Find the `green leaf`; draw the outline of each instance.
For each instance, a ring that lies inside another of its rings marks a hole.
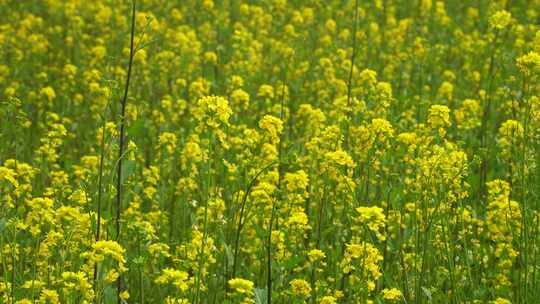
[[[0,233],[2,233],[5,229],[6,224],[6,220],[5,218],[1,218],[0,221]]]
[[[144,135],[145,121],[142,119],[140,119],[136,121],[129,124],[128,128],[127,133],[130,137],[135,138],[139,137],[143,135]]]
[[[122,176],[121,183],[123,183],[125,182],[127,178],[129,178],[133,173],[135,171],[136,163],[134,160],[124,160],[123,163],[122,172]]]
[[[430,301],[432,300],[432,295],[431,291],[427,288],[422,286],[421,288],[423,292]]]
[[[305,258],[301,256],[294,256],[286,261],[285,263],[284,261],[284,266],[285,268],[290,270],[293,269],[298,266],[300,262],[304,260]]]
[[[229,265],[233,265],[234,260],[233,253],[229,245],[225,243],[224,242],[225,249],[227,260]]]
[[[267,302],[267,290],[265,287],[264,289],[258,288],[254,288],[255,302],[255,304],[266,304]]]
[[[112,288],[114,287],[110,285],[106,285],[103,292],[104,303],[116,303],[117,298],[116,293],[116,288]]]

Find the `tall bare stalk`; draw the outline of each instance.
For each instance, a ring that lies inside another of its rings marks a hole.
[[[106,127],[105,118],[103,118],[102,131],[102,137],[100,143],[100,158],[99,162],[98,183],[98,187],[97,204],[96,208],[97,218],[95,240],[96,242],[100,240],[101,216],[101,204],[103,189],[103,172],[105,151],[105,145]],[[97,262],[94,266],[93,280],[94,288],[94,292],[98,291],[97,290],[97,283],[98,265]]]
[[[350,67],[348,76],[347,89],[347,108],[349,121],[346,123],[345,145],[347,149],[349,146],[349,134],[350,126],[352,119],[351,101],[352,93],[352,84],[353,74],[356,56],[357,46],[357,40],[358,14],[358,0],[355,0],[355,9],[353,25],[352,34],[353,35],[352,40],[352,50],[350,62]]]
[[[116,194],[116,216],[115,220],[117,236],[116,237],[117,242],[120,242],[121,231],[120,230],[121,206],[122,198],[122,169],[125,140],[125,114],[132,69],[135,50],[134,44],[135,28],[136,0],[132,0],[132,7],[131,29],[130,38],[130,49],[128,69],[123,97],[121,101],[120,133],[119,138],[119,149],[118,158]],[[121,301],[122,281],[120,275],[117,282],[117,303],[121,304],[122,300]]]
[[[267,304],[271,304],[272,302],[272,244],[272,232],[275,218],[277,210],[276,201],[272,201],[272,206],[271,217],[270,219],[266,251],[267,257]],[[284,131],[280,136],[278,147],[278,200],[282,200],[282,190],[281,188],[284,168],[283,167],[283,142],[284,138]],[[284,122],[284,112],[286,76],[286,70],[283,75],[282,84],[281,100],[280,115],[280,120]],[[286,123],[282,124],[286,127]]]
[[[352,45],[351,64],[348,77],[347,94],[347,104],[350,108],[351,99],[352,87],[352,80],[355,61],[356,55],[357,42],[357,38],[358,16],[358,0],[356,0],[355,3],[355,8],[354,21],[352,33],[353,34],[352,41]]]

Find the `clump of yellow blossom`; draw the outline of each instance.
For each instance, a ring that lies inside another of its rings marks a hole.
[[[385,235],[384,235],[382,230],[385,226],[386,220],[383,209],[374,205],[373,207],[360,207],[356,208],[358,215],[354,220],[360,224],[367,226],[369,230],[375,234],[377,238],[381,241],[385,239]]]
[[[293,294],[297,296],[307,297],[310,295],[311,291],[311,287],[308,282],[302,279],[293,279],[290,283],[292,295]]]
[[[206,96],[199,99],[196,107],[193,114],[197,120],[211,128],[216,129],[223,125],[228,125],[230,116],[232,115],[232,111],[229,106],[228,101],[224,97],[218,96]]]
[[[169,268],[164,268],[161,273],[155,280],[156,283],[162,285],[167,284],[171,284],[179,290],[182,291],[186,291],[189,287],[189,282],[188,280],[189,276],[187,272],[175,269]]]
[[[259,122],[259,127],[267,132],[271,142],[275,143],[279,142],[280,138],[279,137],[283,129],[283,122],[279,118],[269,115],[265,115]]]
[[[517,66],[520,72],[525,76],[531,76],[540,69],[540,54],[534,51],[530,51],[530,52],[518,58],[516,61]]]
[[[400,290],[395,288],[390,288],[392,289],[384,289],[381,291],[383,299],[387,300],[388,301],[397,301],[401,300],[403,296]]]
[[[512,17],[510,13],[505,10],[501,10],[496,12],[489,18],[489,23],[491,27],[496,29],[501,30],[507,27],[512,21]]]

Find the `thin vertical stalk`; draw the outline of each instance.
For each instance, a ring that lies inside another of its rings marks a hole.
[[[235,278],[236,276],[237,263],[239,243],[241,232],[245,224],[244,219],[245,212],[245,208],[247,201],[247,199],[259,177],[262,173],[275,164],[275,161],[273,161],[259,171],[253,178],[250,182],[246,189],[242,198],[240,211],[236,233],[234,245],[234,250],[232,270],[231,278]]]
[[[481,149],[482,157],[481,161],[480,170],[479,191],[480,199],[484,200],[485,198],[486,190],[485,185],[487,181],[487,177],[489,169],[489,145],[486,144],[487,138],[487,127],[491,110],[493,95],[492,97],[493,75],[492,77],[495,68],[494,64],[496,49],[497,51],[497,42],[499,35],[498,30],[495,34],[494,45],[490,55],[489,61],[488,76],[489,77],[486,101],[483,111],[482,116],[480,132]]]
[[[128,69],[123,97],[121,101],[120,133],[119,140],[118,166],[117,169],[117,183],[116,187],[117,191],[116,196],[116,215],[115,222],[117,235],[116,236],[117,242],[120,242],[121,233],[120,228],[122,193],[122,169],[125,140],[125,116],[128,94],[135,51],[134,45],[135,27],[136,4],[136,0],[132,0],[132,7],[131,29],[130,38],[130,49]],[[122,301],[120,296],[122,289],[122,277],[120,275],[117,281],[117,303],[120,304]]]
[[[200,299],[201,285],[201,281],[204,280],[204,272],[201,270],[204,257],[208,234],[208,205],[210,200],[212,196],[212,186],[213,182],[212,177],[212,170],[213,162],[212,164],[214,149],[213,144],[215,139],[214,137],[213,130],[209,130],[211,131],[207,131],[208,149],[208,158],[206,172],[207,181],[206,181],[204,198],[205,202],[204,211],[204,227],[203,234],[200,251],[197,258],[198,270],[195,282],[196,282],[196,287],[195,298],[194,303],[199,303]]]
[[[100,144],[100,156],[98,178],[98,191],[96,211],[97,215],[96,231],[95,240],[96,242],[100,240],[101,214],[101,204],[103,188],[102,185],[103,173],[104,159],[105,151],[104,153],[105,146],[106,126],[105,119],[103,119],[102,130],[102,136]],[[94,266],[93,282],[94,286],[94,292],[96,292],[97,284],[97,279],[98,265],[97,262]]]
[[[528,208],[528,190],[526,190],[525,182],[529,180],[529,174],[526,170],[527,148],[529,145],[529,124],[532,110],[530,102],[527,101],[529,94],[528,78],[524,76],[522,84],[520,103],[520,112],[524,112],[522,118],[523,122],[524,132],[520,150],[520,169],[519,173],[521,177],[520,186],[520,191],[519,195],[522,217],[522,227],[520,233],[520,249],[524,267],[520,268],[520,272],[523,271],[523,298],[526,299],[528,295],[528,285],[529,243],[530,237],[529,230],[529,216],[530,208]],[[521,110],[522,107],[525,107],[524,111]],[[521,275],[519,277],[521,281]]]
[[[276,210],[276,206],[275,202],[273,202],[270,221],[269,226],[269,230],[267,238],[267,249],[266,247],[267,253],[266,251],[267,257],[267,304],[271,304],[272,302],[272,257],[271,253],[272,245],[272,228],[275,217]]]
[[[347,92],[347,104],[350,108],[351,99],[352,87],[352,80],[355,61],[356,55],[357,41],[357,37],[358,15],[358,0],[355,0],[355,6],[354,23],[352,32],[353,36],[352,39],[352,44],[351,65],[349,71],[348,79]]]
[[[349,119],[346,125],[345,145],[347,149],[349,145],[349,131],[352,118],[351,102],[352,88],[352,81],[355,62],[356,55],[357,41],[358,14],[358,0],[355,0],[355,9],[353,26],[352,35],[353,33],[352,42],[352,49],[351,60],[348,78],[347,87],[347,115]]]
[[[276,203],[277,202],[273,201],[272,206],[271,218],[270,219],[267,243],[267,285],[267,303],[270,304],[272,303],[272,258],[271,254],[272,246],[272,231],[276,213]],[[278,199],[280,200],[282,195],[281,188],[283,173],[282,153],[283,147],[283,132],[280,138],[278,146]],[[285,84],[286,74],[285,71],[283,75],[282,86],[281,102],[280,113],[280,119],[283,123],[284,117],[285,90]],[[283,125],[286,126],[285,122]]]

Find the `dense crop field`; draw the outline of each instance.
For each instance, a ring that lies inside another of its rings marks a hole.
[[[162,0],[0,0],[0,304],[91,303],[232,303],[374,303],[540,303],[540,0],[213,0],[172,1]]]

